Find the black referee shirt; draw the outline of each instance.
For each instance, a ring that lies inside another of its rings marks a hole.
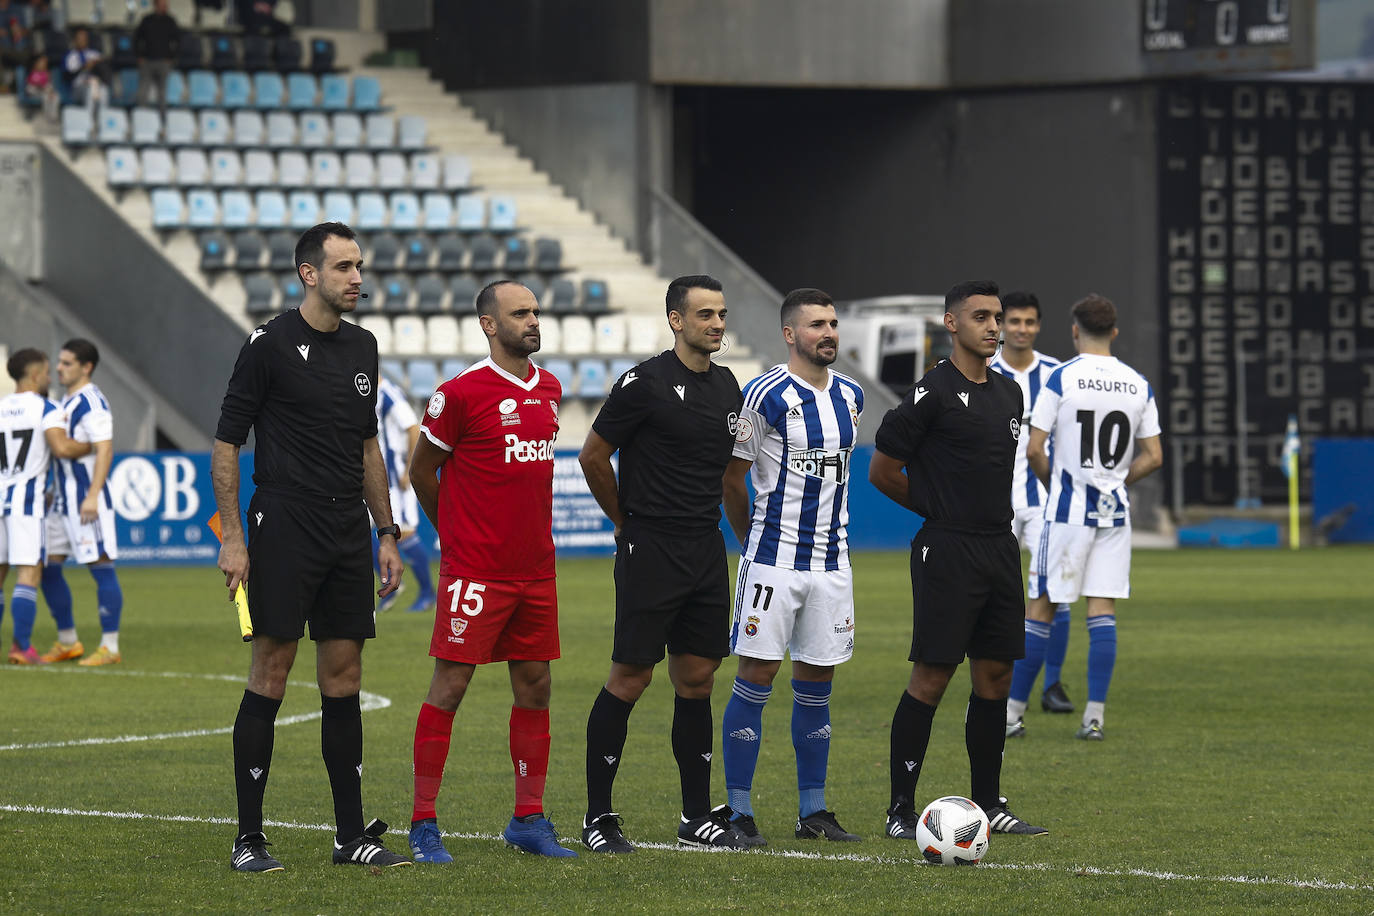
[[[723,473],[731,458],[743,396],[730,369],[712,363],[705,372],[693,372],[670,350],[641,363],[618,378],[592,427],[596,433],[620,450],[618,486],[621,511],[627,516],[691,530],[719,525]]]
[[[1013,517],[1010,493],[1023,407],[1021,389],[1013,380],[989,370],[986,383],[972,383],[948,360],[941,361],[908,391],[899,405],[886,413],[874,440],[878,450],[906,465],[910,503],[923,518],[945,527],[978,532],[1007,530]]]
[[[321,497],[342,500],[362,499],[363,442],[377,436],[376,399],[378,348],[373,334],[345,320],[335,332],[320,332],[311,327],[296,308],[282,314],[253,331],[240,352],[223,401],[216,439],[241,447],[251,426],[256,428],[254,482],[259,489],[285,497]]]

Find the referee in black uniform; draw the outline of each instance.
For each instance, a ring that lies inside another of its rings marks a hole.
[[[729,652],[728,632],[731,601],[726,552],[719,527],[723,474],[731,459],[742,396],[733,373],[709,359],[722,345],[726,312],[721,283],[708,276],[688,276],[671,281],[666,294],[667,317],[675,337],[674,348],[641,363],[618,378],[589,433],[579,459],[591,491],[615,528],[616,617],[611,672],[590,713],[587,728],[587,810],[581,838],[595,852],[632,852],[611,805],[612,787],[625,744],[629,715],[667,651],[668,672],[676,694],[671,740],[680,775],[683,804],[678,836],[683,845],[742,848],[727,805],[709,808],[713,722],[710,700],[715,670]],[[620,450],[619,481],[610,459]]]
[[[1025,654],[1019,546],[1012,531],[1011,482],[1023,408],[1021,390],[1015,382],[986,368],[998,345],[1003,312],[995,282],[959,282],[947,293],[944,323],[952,338],[952,356],[931,369],[885,417],[878,431],[869,480],[890,499],[922,516],[925,522],[912,541],[911,566],[913,609],[912,674],[892,719],[890,761],[891,794],[886,833],[900,839],[916,839],[915,788],[927,748],[935,711],[953,674],[967,654],[973,685],[966,714],[965,737],[970,764],[972,800],[985,810],[994,832],[1038,835],[1048,833],[1013,816],[1000,793],[1000,775],[1005,733],[1005,710],[1014,661]]]
[[[340,318],[356,308],[361,282],[362,257],[353,231],[342,223],[324,223],[307,230],[296,243],[295,260],[305,291],[303,303],[253,331],[241,350],[227,389],[212,454],[212,476],[223,528],[219,564],[232,596],[240,582],[248,585],[253,634],[251,671],[232,734],[238,804],[238,831],[230,862],[237,871],[280,871],[282,864],[268,853],[262,827],[263,796],[271,764],[274,723],[305,627],[316,644],[316,671],[322,706],[321,745],[333,797],[337,829],[332,860],[337,864],[411,865],[380,843],[387,825],[376,820],[364,828],[361,796],[362,730],[359,702],[362,642],[375,636],[369,510],[377,521],[383,598],[397,589],[402,571],[391,514],[386,473],[377,441],[376,397],[379,349],[372,334]],[[257,430],[248,544],[240,520],[238,453],[252,426]]]

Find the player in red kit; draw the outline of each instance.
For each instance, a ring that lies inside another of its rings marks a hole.
[[[559,845],[553,824],[543,815],[543,798],[549,755],[550,660],[559,656],[552,516],[553,453],[562,389],[557,379],[531,363],[528,356],[540,348],[538,303],[531,291],[513,280],[490,283],[476,296],[475,307],[490,347],[490,356],[439,386],[428,404],[409,474],[421,507],[439,532],[441,551],[439,598],[430,650],[436,669],[418,717],[414,741],[414,803],[409,841],[417,863],[452,862],[437,829],[436,802],[450,745],[453,720],[477,664],[507,661],[514,699],[510,720],[510,752],[515,771],[515,810],[503,836],[511,847],[546,856],[573,857],[576,853]]]

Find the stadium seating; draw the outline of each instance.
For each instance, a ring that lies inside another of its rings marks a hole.
[[[575,396],[572,387],[576,377],[572,361],[559,357],[550,357],[542,362],[542,369],[558,379],[564,390],[565,397]],[[566,408],[567,407],[560,407],[560,420]]]
[[[423,319],[413,315],[402,315],[395,318],[393,322],[393,342],[390,352],[400,355],[419,355],[425,353],[425,329]]]
[[[227,265],[232,250],[227,236],[220,232],[207,232],[201,236],[199,241],[200,257],[200,266],[202,271],[213,272],[224,269]]]
[[[465,266],[467,249],[462,236],[452,231],[439,235],[435,242],[435,246],[438,253],[436,266],[438,270],[448,272],[461,270]]]
[[[400,266],[402,270],[416,273],[427,270],[433,254],[434,247],[428,235],[424,233],[417,232],[407,238],[402,249]]]
[[[475,280],[471,276],[461,274],[453,277],[449,282],[450,304],[451,310],[457,314],[462,315],[472,313],[476,296],[479,288]]]
[[[217,227],[220,222],[219,203],[216,194],[209,189],[199,188],[188,191],[186,196],[187,206],[187,225],[193,229],[201,229]]]
[[[131,147],[113,147],[106,148],[106,169],[107,179],[110,187],[118,189],[133,187],[139,184],[140,176],[138,156]]]
[[[218,100],[219,90],[218,81],[214,73],[207,70],[192,70],[187,75],[188,96],[186,102],[187,106],[194,108],[210,107],[216,104]]]
[[[290,36],[279,36],[273,46],[273,58],[277,69],[282,72],[290,72],[300,69],[303,53],[301,42]]]
[[[624,353],[626,349],[628,331],[625,316],[618,314],[607,314],[597,317],[594,323],[594,351],[599,354],[615,354]]]
[[[371,255],[369,261],[372,270],[389,271],[395,269],[402,246],[400,240],[393,232],[380,232],[373,236],[371,242]]]
[[[146,187],[160,187],[172,184],[174,179],[174,166],[171,153],[167,148],[151,147],[143,150],[140,157],[141,165],[141,182]]]
[[[551,281],[547,298],[547,309],[554,314],[565,314],[574,311],[576,307],[576,287],[569,278],[559,277]]]
[[[253,105],[259,109],[276,109],[282,107],[285,95],[285,83],[279,74],[268,71],[261,71],[253,74]]]
[[[581,310],[592,315],[601,314],[609,310],[609,294],[604,282],[596,279],[584,279],[581,284]]]
[[[131,112],[131,142],[136,146],[145,146],[155,144],[161,141],[162,125],[161,116],[157,110],[144,107],[134,107]]]
[[[286,150],[277,155],[277,184],[285,188],[303,187],[309,184],[310,174],[309,161],[304,153],[293,150]]]
[[[555,272],[562,269],[562,245],[557,239],[540,237],[534,241],[534,269],[543,272]]]
[[[382,308],[389,312],[404,312],[409,310],[411,305],[410,301],[412,286],[409,277],[402,273],[390,273],[383,277],[379,285],[383,294]]]
[[[287,107],[294,110],[302,110],[314,108],[319,91],[319,86],[313,74],[302,72],[289,73],[286,80],[287,96]]]
[[[406,392],[409,397],[418,400],[427,400],[437,388],[440,382],[434,364],[432,360],[411,360],[409,364],[409,376]]]
[[[152,211],[153,228],[164,230],[179,228],[183,223],[184,202],[180,192],[171,188],[157,188],[151,194],[150,199]]]
[[[567,315],[562,318],[561,327],[563,338],[561,352],[570,355],[584,355],[593,353],[595,342],[594,328],[590,319],[581,315]]]
[[[456,377],[466,370],[470,364],[466,361],[455,357],[444,359],[440,366],[440,374],[441,380],[447,380]]]
[[[248,74],[242,71],[228,71],[221,75],[220,80],[221,96],[220,103],[226,109],[239,109],[248,107],[250,103],[252,94],[252,83]]]
[[[234,139],[235,144],[244,147],[254,147],[263,145],[266,133],[263,117],[259,112],[252,110],[238,110],[233,113],[232,119]]]
[[[440,161],[435,154],[421,152],[410,155],[409,184],[411,188],[427,190],[436,189],[440,186],[442,176],[442,169]]]
[[[91,144],[94,126],[92,116],[89,110],[83,106],[67,106],[62,109],[60,130],[63,143],[73,147],[82,147]]]
[[[176,184],[183,186],[192,186],[205,184],[208,179],[209,167],[204,151],[194,148],[177,149],[175,154]]]
[[[210,60],[209,64],[212,69],[220,71],[235,69],[239,66],[239,58],[237,44],[233,36],[225,33],[215,33],[210,36]]]
[[[478,234],[471,239],[469,249],[469,270],[476,273],[483,273],[492,271],[496,269],[500,248],[494,237],[484,234]]]
[[[487,228],[494,232],[513,232],[516,228],[516,206],[513,199],[506,197],[492,197],[489,202],[489,211],[487,223]]]
[[[545,315],[540,319],[541,345],[541,352],[548,353],[561,353],[562,345],[561,323],[557,318]]]
[[[286,225],[287,219],[287,206],[285,197],[280,191],[266,189],[257,191],[255,199],[256,223],[259,228],[280,228]]]
[[[342,222],[346,224],[352,224],[355,213],[352,194],[342,191],[332,190],[325,193],[323,198],[324,218],[327,221]]]
[[[251,72],[271,69],[274,65],[271,43],[265,37],[254,35],[245,35],[242,40],[242,57],[243,69]]]
[[[430,273],[417,278],[414,285],[416,294],[416,311],[423,315],[432,315],[442,310],[446,289],[443,279],[439,275]],[[428,325],[430,345],[433,352],[447,352],[444,348],[435,348],[440,346],[435,343],[437,337],[432,325]],[[456,348],[457,340],[457,326],[455,321],[453,328],[452,340],[453,344],[452,348]]]
[[[199,111],[198,120],[198,145],[205,146],[224,145],[230,143],[231,127],[230,117],[222,110],[210,109]]]
[[[516,273],[524,271],[529,267],[530,249],[528,242],[521,237],[512,235],[506,238],[503,243],[503,270],[508,273]]]
[[[380,83],[373,77],[359,76],[354,78],[352,85],[353,94],[352,105],[354,110],[364,112],[378,111],[381,107],[381,90]]]
[[[266,238],[259,232],[252,230],[244,230],[236,233],[233,238],[234,254],[234,265],[237,270],[241,271],[258,268],[263,260],[263,256],[266,250]]]
[[[243,281],[246,298],[245,307],[250,315],[262,315],[275,310],[277,291],[277,286],[272,276],[264,272],[258,272],[246,276]]]
[[[221,218],[223,227],[227,229],[246,229],[252,225],[252,202],[248,192],[240,190],[227,190],[221,194]]]
[[[460,313],[459,319],[461,338],[460,353],[481,358],[489,355],[489,344],[476,314],[469,308]]]
[[[169,109],[166,115],[164,123],[164,134],[165,142],[170,146],[188,146],[195,144],[196,134],[196,119],[191,111],[183,109]]]
[[[332,72],[334,68],[335,56],[335,46],[332,40],[321,38],[315,38],[310,41],[310,51],[311,55],[310,70],[318,74]]]
[[[296,238],[294,234],[283,231],[277,231],[266,236],[268,252],[268,267],[273,270],[287,270],[294,268],[294,251]]]
[[[318,223],[321,206],[317,194],[312,191],[292,191],[289,196],[289,224],[292,228],[301,230],[310,228]]]

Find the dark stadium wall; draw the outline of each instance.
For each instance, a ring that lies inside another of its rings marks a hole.
[[[132,228],[69,169],[66,159],[44,150],[41,171],[41,192],[44,203],[43,240],[45,285],[106,343],[139,370],[144,380],[205,435],[213,436],[225,385],[247,332],[159,253],[154,242]]]

